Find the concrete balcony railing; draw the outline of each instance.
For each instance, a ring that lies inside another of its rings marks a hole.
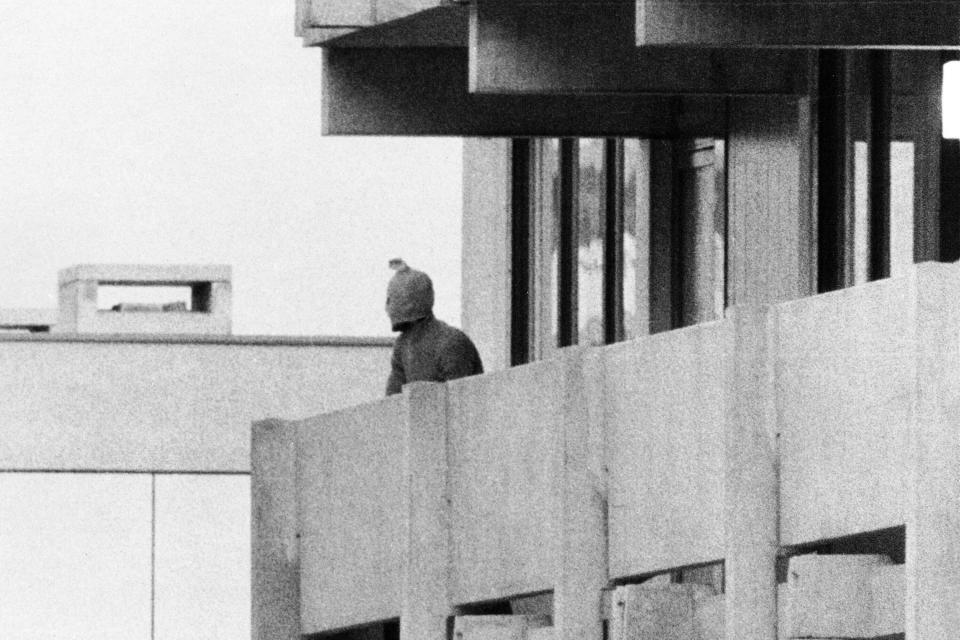
[[[546,628],[471,637],[599,639],[606,620],[613,639],[661,637],[628,616],[667,616],[660,622],[680,628],[669,616],[690,616],[689,637],[763,638],[790,637],[879,637],[906,632],[909,639],[945,638],[960,623],[953,596],[960,591],[960,510],[955,508],[960,488],[960,330],[960,265],[922,264],[905,276],[776,306],[730,309],[727,319],[607,347],[567,349],[555,359],[445,384],[409,384],[402,395],[298,422],[266,421],[255,425],[253,440],[254,530],[254,630],[257,638],[292,638],[356,628],[398,618],[402,639],[447,639],[452,617],[496,612],[490,603],[519,603],[532,594],[547,594]],[[664,584],[659,577],[701,566],[721,567],[722,580],[705,586]],[[456,628],[465,640],[477,626],[472,619]],[[840,631],[812,628],[826,620]]]

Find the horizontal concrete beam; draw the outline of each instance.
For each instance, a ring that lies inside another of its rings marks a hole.
[[[712,95],[542,95],[506,95],[472,94],[468,91],[468,56],[465,48],[405,48],[401,49],[329,48],[324,51],[323,133],[330,135],[535,136],[623,136],[656,137],[718,135],[725,131],[728,100],[755,101],[762,106],[772,101],[796,100],[789,96],[727,97]]]
[[[611,0],[595,3],[528,3],[511,0],[478,0],[473,6],[470,23],[470,91],[489,93],[648,93],[671,94],[801,94],[807,91],[808,66],[807,53],[798,51],[765,52],[723,49],[637,48],[635,40],[635,0]]]
[[[960,3],[935,0],[798,0],[787,2],[780,0],[637,0],[636,44],[645,45],[746,47],[906,48],[960,48]]]
[[[362,28],[313,27],[306,29],[300,34],[303,38],[305,46],[341,47],[379,47],[383,48],[402,47],[466,47],[468,42],[469,11],[465,5],[448,4],[443,6],[425,10],[405,17]]]
[[[365,27],[395,20],[442,5],[441,0],[297,0],[297,15],[299,24],[304,28],[331,27]]]
[[[165,285],[172,286],[202,282],[229,282],[231,278],[231,269],[230,265],[214,264],[79,264],[60,270],[58,274],[59,285],[77,281],[95,281],[107,284],[141,285]]]

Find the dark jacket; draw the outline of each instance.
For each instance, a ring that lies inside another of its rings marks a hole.
[[[391,363],[391,372],[388,379],[386,395],[400,393],[404,384],[416,381],[432,381],[441,382],[482,373],[483,367],[478,351],[470,339],[464,332],[437,319],[432,314],[406,326],[395,342]]]

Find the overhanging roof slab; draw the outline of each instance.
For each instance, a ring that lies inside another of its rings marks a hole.
[[[445,5],[442,0],[296,0],[296,35],[303,37],[305,46],[323,46],[343,36],[361,32],[366,29],[404,18]]]
[[[635,0],[602,0],[595,2],[529,2],[513,0],[476,0],[472,6],[470,21],[470,90],[479,93],[630,93],[748,95],[798,95],[807,93],[809,71],[808,52],[793,50],[773,51],[709,48],[637,48],[635,40]]]
[[[608,95],[479,94],[468,92],[468,54],[466,48],[328,48],[324,50],[323,126],[325,135],[487,136],[630,136],[657,137],[715,135],[725,131],[728,97],[713,95],[612,94]],[[736,100],[796,100],[791,96],[760,96]]]
[[[960,2],[952,0],[636,0],[636,45],[746,47],[881,48],[960,49]]]

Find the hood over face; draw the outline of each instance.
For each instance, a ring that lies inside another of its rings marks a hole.
[[[413,322],[432,315],[432,309],[434,301],[434,293],[431,279],[426,273],[412,269],[401,259],[397,258],[390,261],[390,267],[396,271],[389,283],[387,290],[386,311],[394,331],[399,331],[403,324]]]

